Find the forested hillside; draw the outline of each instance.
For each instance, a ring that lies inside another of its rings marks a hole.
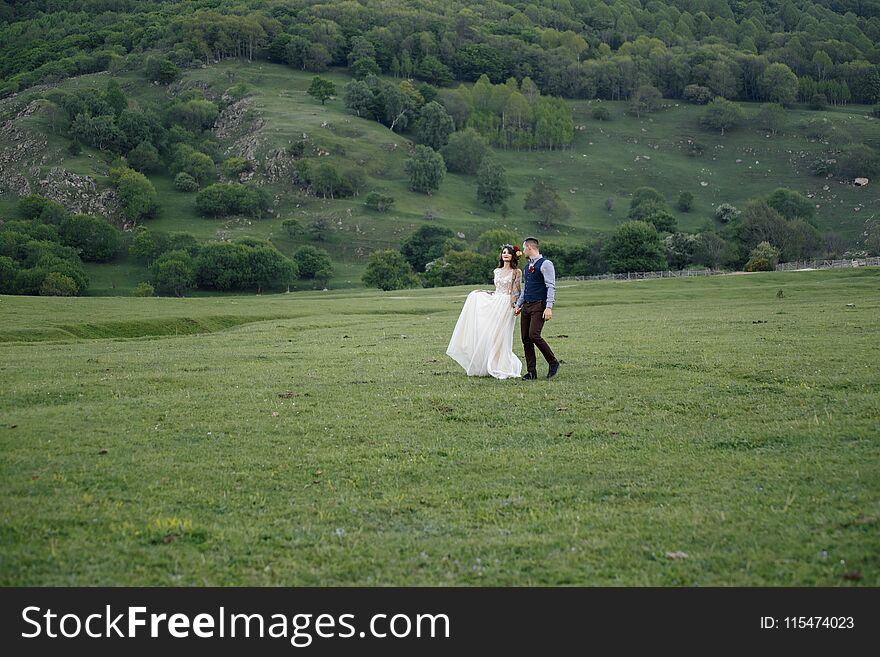
[[[768,269],[781,260],[880,252],[877,181],[880,170],[880,2],[783,2],[558,0],[543,2],[145,2],[0,2],[0,292],[31,294],[137,293],[190,294],[196,291],[257,291],[368,285],[386,288],[484,282],[502,244],[532,233],[541,237],[564,275],[690,267]]]

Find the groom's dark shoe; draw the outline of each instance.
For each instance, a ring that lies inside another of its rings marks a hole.
[[[537,379],[537,375],[530,372],[523,376],[522,375],[522,380],[535,380]]]
[[[552,378],[556,375],[558,371],[560,366],[560,362],[556,361],[555,363],[550,364],[547,376],[548,380]]]

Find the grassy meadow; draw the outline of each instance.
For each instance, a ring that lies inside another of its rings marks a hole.
[[[880,585],[880,325],[880,269],[860,269],[618,282],[560,282],[556,315],[543,332],[564,363],[556,379],[531,382],[466,377],[444,351],[468,287],[384,292],[360,290],[191,298],[74,298],[0,297],[0,468],[0,585]]]

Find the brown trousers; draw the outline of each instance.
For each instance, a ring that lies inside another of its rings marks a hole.
[[[521,334],[526,360],[527,371],[537,377],[535,345],[536,345],[548,363],[552,364],[557,361],[556,357],[548,344],[540,334],[544,325],[543,312],[546,307],[546,301],[523,302],[521,312]]]

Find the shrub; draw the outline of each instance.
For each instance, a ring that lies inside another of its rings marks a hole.
[[[729,223],[731,221],[741,214],[741,211],[734,206],[728,203],[723,203],[715,208],[715,218],[723,224]]]
[[[162,167],[162,162],[158,151],[153,144],[148,141],[141,141],[135,148],[128,152],[126,157],[131,167],[143,173],[159,171]]]
[[[446,145],[440,150],[448,171],[452,172],[472,175],[476,174],[489,151],[488,143],[474,128],[467,128],[460,131],[452,133]]]
[[[293,218],[285,219],[281,224],[289,238],[295,238],[302,234],[303,228],[300,222]]]
[[[485,283],[497,262],[493,256],[484,256],[472,251],[452,251],[429,263],[426,268],[425,275],[425,281],[428,287],[450,286],[468,284]]]
[[[695,84],[685,85],[682,95],[683,100],[690,103],[704,105],[709,103],[713,98],[713,92],[707,87]]]
[[[382,251],[375,251],[370,254],[365,272],[361,278],[365,285],[387,291],[408,288],[417,286],[419,282],[410,265],[400,252],[393,250],[386,250]]]
[[[864,144],[854,144],[844,148],[838,160],[837,170],[839,174],[847,178],[864,177],[875,177],[880,174],[880,154],[872,148]]]
[[[84,214],[78,214],[66,218],[61,224],[59,234],[64,244],[76,248],[82,259],[88,261],[105,262],[114,258],[120,248],[121,240],[121,231],[104,219]]]
[[[259,218],[269,209],[269,197],[263,189],[244,185],[239,183],[216,183],[204,188],[199,191],[196,198],[196,209],[200,214],[218,217],[233,214],[245,214]]]
[[[605,257],[612,272],[653,271],[668,269],[662,242],[656,229],[652,224],[641,221],[628,221],[619,227],[606,246]]]
[[[229,178],[237,178],[240,174],[252,170],[252,163],[242,157],[230,157],[222,163],[221,168],[224,175]]]
[[[385,212],[390,210],[395,201],[394,197],[374,191],[367,194],[365,202],[366,207],[379,212]]]
[[[676,205],[677,209],[682,212],[689,212],[693,208],[694,198],[693,194],[688,191],[684,191],[680,193]]]
[[[592,109],[591,115],[593,119],[603,121],[607,121],[611,120],[611,114],[608,108],[601,105],[596,107]]]
[[[809,102],[809,108],[812,110],[822,110],[826,108],[828,102],[826,97],[824,93],[816,93],[811,96]]]
[[[480,254],[491,256],[496,256],[500,253],[501,247],[505,244],[511,244],[516,247],[522,246],[520,236],[517,232],[507,229],[499,228],[486,230],[477,237],[475,249]]]
[[[174,250],[162,254],[152,266],[155,289],[161,293],[180,297],[195,287],[195,275],[192,258],[189,254],[181,250]]]
[[[441,155],[427,146],[419,145],[414,148],[413,155],[405,163],[405,170],[409,178],[409,188],[413,191],[422,192],[430,195],[432,191],[437,190],[446,173],[446,167]]]
[[[185,172],[179,172],[175,178],[174,183],[176,189],[180,191],[189,193],[198,190],[199,186],[198,182],[189,174]]]
[[[69,276],[54,271],[48,273],[44,279],[40,287],[40,294],[44,296],[75,296],[78,292],[78,288],[76,282]]]
[[[778,249],[768,242],[765,241],[758,244],[749,254],[749,259],[744,268],[745,271],[773,271],[778,262],[780,253]]]
[[[331,260],[327,251],[315,247],[310,245],[305,245],[298,249],[292,257],[297,264],[300,278],[315,280],[318,283],[325,285],[332,276],[333,270]]]
[[[153,285],[147,282],[141,282],[132,290],[132,296],[139,297],[150,297],[155,296],[155,289]]]
[[[455,235],[451,230],[439,226],[429,225],[423,225],[412,235],[403,241],[400,251],[404,257],[410,264],[415,272],[423,272],[427,263],[441,256],[443,251],[443,244],[446,239]]]
[[[158,195],[152,183],[141,173],[129,168],[123,167],[116,170],[115,185],[123,216],[129,220],[135,222],[155,217],[159,210]]]

